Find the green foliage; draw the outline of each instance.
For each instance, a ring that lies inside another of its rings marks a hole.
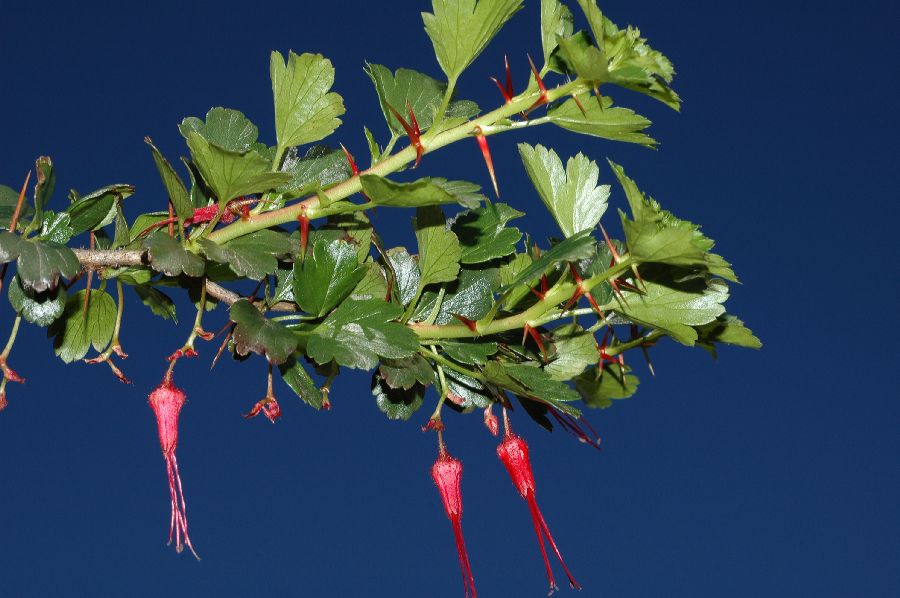
[[[606,210],[610,190],[608,185],[598,186],[599,170],[598,165],[581,154],[569,159],[564,170],[562,162],[556,153],[540,145],[533,147],[522,142],[519,146],[519,151],[530,179],[545,205],[557,222],[565,237],[569,237],[594,228]]]
[[[502,27],[522,6],[522,0],[450,0],[432,0],[433,13],[422,13],[425,29],[433,44],[438,62],[450,81],[454,83],[459,76],[483,50]]]
[[[347,299],[320,324],[312,332],[307,343],[307,354],[319,363],[324,365],[333,360],[340,365],[352,368],[371,370],[377,365],[379,358],[402,358],[411,355],[418,347],[417,337],[413,331],[395,321],[402,314],[402,307],[379,300],[363,300]]]
[[[67,298],[63,315],[51,326],[48,334],[54,337],[54,350],[57,356],[67,364],[84,358],[91,346],[97,351],[103,351],[111,340],[114,328],[116,315],[116,304],[112,297],[104,291],[96,289],[91,292],[85,309],[85,291],[79,291]]]
[[[391,112],[390,107],[402,114],[409,108],[415,114],[422,133],[430,129],[447,89],[447,85],[417,71],[401,68],[392,74],[387,67],[377,64],[367,64],[366,71],[375,86],[383,114],[393,136],[401,136],[405,134],[403,126]],[[476,103],[466,100],[456,100],[449,103],[446,110],[445,117],[467,119],[478,114],[479,108]]]
[[[252,352],[265,356],[270,363],[277,364],[285,363],[297,347],[298,340],[294,334],[280,323],[266,318],[249,300],[241,299],[232,305],[230,309],[230,318],[236,325],[233,334],[235,350],[238,355],[246,355]]]
[[[342,122],[338,119],[345,111],[341,95],[329,91],[334,82],[335,71],[330,61],[321,55],[307,53],[300,55],[290,52],[286,64],[283,55],[273,51],[271,55],[270,70],[275,107],[275,124],[279,150],[321,140],[335,131]]]
[[[104,290],[109,281],[128,286],[156,317],[177,321],[170,289],[185,289],[198,312],[182,354],[190,354],[219,303],[230,306],[231,335],[225,345],[239,361],[257,353],[278,369],[285,384],[313,409],[328,407],[328,391],[342,367],[373,371],[372,391],[377,407],[390,419],[409,420],[433,394],[443,405],[464,413],[518,396],[525,411],[547,428],[557,411],[578,418],[577,402],[602,409],[637,392],[634,350],[648,351],[665,338],[715,354],[720,344],[759,348],[760,340],[724,307],[736,274],[696,224],[676,217],[642,192],[617,164],[609,162],[620,186],[601,185],[596,156],[608,147],[589,144],[575,156],[562,156],[531,139],[517,146],[526,172],[562,238],[534,239],[509,223],[524,216],[522,197],[504,196],[505,203],[492,203],[476,183],[442,178],[439,171],[403,179],[398,175],[421,157],[421,168],[442,165],[432,154],[456,142],[468,144],[510,131],[531,135],[546,123],[589,137],[656,148],[647,131],[651,120],[610,99],[610,84],[640,92],[677,109],[681,100],[671,87],[675,67],[633,27],[619,28],[590,0],[578,0],[586,30],[576,30],[576,15],[559,0],[540,0],[540,41],[546,92],[538,103],[537,77],[532,76],[524,93],[482,110],[474,102],[455,98],[460,76],[522,5],[521,0],[432,0],[432,12],[421,15],[446,81],[404,67],[393,71],[372,61],[365,64],[391,137],[382,148],[368,126],[362,129],[372,166],[364,170],[337,143],[319,144],[340,127],[345,102],[334,90],[335,71],[331,62],[319,54],[273,53],[269,62],[274,102],[274,140],[259,140],[259,128],[238,110],[215,106],[203,118],[187,117],[178,126],[190,152],[183,178],[150,140],[145,139],[166,193],[142,198],[144,211],[128,222],[122,203],[136,191],[131,185],[112,184],[85,195],[71,190],[68,205],[50,206],[57,177],[50,157],[36,159],[32,194],[26,193],[14,232],[9,230],[20,193],[0,184],[0,261],[11,307],[27,323],[49,328],[57,356],[67,362],[83,359],[92,346],[105,360],[117,349],[122,307]],[[383,223],[410,217],[417,247],[394,247]],[[621,239],[598,236],[599,224],[614,237],[618,228],[606,213],[610,202],[620,208]],[[395,112],[412,121],[411,110],[421,134],[407,132]],[[92,291],[76,290],[76,278],[88,272]],[[323,386],[309,374],[309,363],[325,378]],[[605,317],[584,306],[592,299]],[[346,138],[348,148],[363,143]]]

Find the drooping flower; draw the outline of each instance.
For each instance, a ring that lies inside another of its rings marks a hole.
[[[439,490],[447,516],[451,522],[453,528],[466,596],[476,598],[476,592],[472,573],[461,528],[462,507],[461,486],[462,463],[457,459],[449,455],[441,440],[439,455],[432,468],[432,477]]]
[[[570,586],[574,589],[580,589],[580,586],[569,571],[555,542],[544,518],[536,502],[534,477],[530,461],[528,447],[524,439],[513,433],[507,423],[505,437],[497,449],[498,455],[509,473],[515,487],[528,504],[544,562],[550,586],[550,593],[558,589],[547,555],[544,540],[545,536],[561,564],[568,578]]]
[[[175,452],[177,447],[178,435],[178,419],[186,397],[184,392],[172,383],[171,379],[168,375],[159,386],[152,391],[148,398],[149,405],[153,410],[157,420],[159,441],[166,464],[171,502],[171,512],[169,538],[168,543],[171,544],[174,534],[176,545],[176,552],[181,553],[185,544],[199,561],[199,557],[193,547],[188,534],[188,523],[186,513],[186,506]]]

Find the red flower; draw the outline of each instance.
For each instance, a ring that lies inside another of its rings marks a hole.
[[[442,442],[438,458],[432,468],[432,477],[440,492],[446,513],[452,524],[461,568],[466,597],[476,598],[476,592],[472,573],[461,528],[462,505],[461,486],[462,463],[447,453]]]
[[[497,449],[498,455],[508,471],[516,488],[528,504],[548,576],[550,587],[550,593],[558,589],[547,555],[544,542],[545,535],[559,560],[568,578],[570,585],[573,589],[580,589],[580,586],[569,571],[536,502],[534,477],[530,461],[528,447],[523,438],[513,434],[507,426],[505,437]]]
[[[178,419],[186,398],[184,392],[173,384],[170,378],[166,377],[163,381],[149,396],[148,401],[156,416],[160,443],[166,464],[171,501],[171,513],[169,539],[167,543],[171,544],[174,533],[176,544],[176,551],[181,553],[185,544],[199,561],[199,557],[193,547],[188,535],[188,524],[186,514],[186,506],[175,452],[177,447],[178,435]]]

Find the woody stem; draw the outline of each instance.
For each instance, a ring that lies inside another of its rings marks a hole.
[[[318,196],[312,196],[302,201],[276,210],[257,215],[251,215],[250,219],[237,221],[211,233],[208,238],[214,242],[221,243],[252,232],[293,221],[305,209],[309,219],[320,217],[319,213],[322,209]],[[524,93],[503,106],[478,118],[435,134],[429,141],[424,153],[430,153],[445,146],[473,135],[477,128],[485,128],[529,108],[542,93],[538,90]],[[410,145],[359,174],[374,174],[382,176],[395,172],[416,159],[416,148]],[[327,189],[326,194],[332,203],[350,196],[361,191],[360,175],[356,175]],[[584,83],[577,79],[547,92],[548,101],[554,101],[584,87]]]

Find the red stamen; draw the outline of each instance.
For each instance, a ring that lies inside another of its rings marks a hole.
[[[520,437],[516,435],[507,427],[505,438],[497,448],[497,453],[507,470],[515,487],[528,504],[544,562],[550,586],[551,593],[558,588],[547,555],[544,543],[545,537],[561,564],[568,578],[570,586],[574,589],[581,588],[568,569],[537,504],[535,495],[536,489],[527,443]]]
[[[568,414],[559,412],[557,409],[549,406],[548,411],[565,430],[577,438],[581,442],[589,445],[598,450],[601,450],[599,436],[594,429],[583,417],[578,419]],[[584,422],[590,433],[590,434],[581,427],[579,420]]]
[[[462,464],[459,460],[449,456],[441,442],[439,456],[432,468],[432,477],[439,490],[446,513],[452,524],[463,580],[466,597],[476,598],[476,592],[472,573],[461,527],[462,508],[461,485]]]
[[[185,400],[185,393],[171,382],[168,376],[149,396],[148,401],[157,419],[159,439],[167,470],[170,494],[171,510],[169,541],[170,545],[174,533],[176,541],[176,551],[181,553],[185,544],[199,561],[199,557],[193,547],[188,534],[188,524],[186,514],[186,506],[175,452],[178,440],[178,419]]]
[[[549,100],[546,87],[529,54],[528,58],[530,66],[536,82],[541,93],[538,99],[531,107],[526,110],[526,115],[537,108],[548,103]]]
[[[475,138],[481,150],[482,155],[488,170],[495,192],[497,198],[499,199],[500,196],[493,163],[487,139],[480,126],[476,126],[475,131]]]
[[[451,312],[451,316],[463,323],[470,331],[475,332],[477,331],[477,323],[473,320],[461,315],[457,314],[452,314]]]

